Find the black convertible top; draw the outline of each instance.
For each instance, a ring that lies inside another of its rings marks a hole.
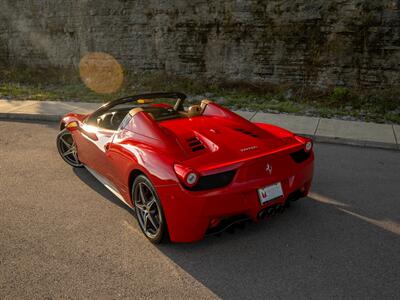
[[[114,100],[108,102],[103,105],[92,114],[95,115],[100,115],[104,112],[117,105],[118,105],[130,102],[137,101],[140,99],[154,99],[161,98],[178,99],[174,106],[174,110],[179,111],[183,110],[183,106],[184,100],[188,97],[184,94],[179,92],[161,92],[159,93],[149,93],[130,96],[125,97]]]

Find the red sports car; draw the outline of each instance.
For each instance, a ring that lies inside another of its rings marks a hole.
[[[57,138],[57,147],[62,158],[73,167],[85,167],[100,181],[127,205],[135,210],[140,227],[147,238],[155,244],[168,239],[174,242],[192,242],[202,239],[205,234],[218,232],[233,223],[248,219],[255,221],[282,210],[290,200],[296,200],[307,195],[313,176],[313,144],[311,139],[299,136],[279,127],[262,123],[253,123],[209,100],[203,100],[198,105],[184,106],[186,95],[179,93],[155,93],[122,98],[106,103],[90,115],[68,113],[61,121],[61,130]],[[176,100],[175,105],[160,103],[163,99]]]

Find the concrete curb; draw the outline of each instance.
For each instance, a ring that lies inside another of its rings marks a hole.
[[[400,150],[399,146],[396,144],[370,141],[351,139],[332,137],[321,136],[315,135],[317,136],[311,136],[315,142],[322,143],[337,144],[354,146],[371,148],[386,149],[396,150]]]
[[[295,129],[291,131],[295,132],[294,133],[313,138],[315,142],[323,143],[336,144],[364,147],[396,150],[400,150],[400,146],[395,143],[387,143],[356,139],[352,139],[336,137],[333,137],[318,135],[317,130],[312,134],[308,134],[303,132],[298,132],[297,133]],[[50,122],[58,122],[62,119],[62,115],[52,114],[39,114],[17,113],[0,113],[0,120],[21,121],[27,121]]]
[[[36,114],[16,113],[0,113],[0,120],[6,120],[27,121],[31,121],[52,122],[60,122],[60,121],[62,117],[61,115],[56,115],[40,114]]]

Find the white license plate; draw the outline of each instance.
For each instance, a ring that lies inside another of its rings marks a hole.
[[[263,188],[258,189],[258,192],[260,203],[263,204],[267,202],[278,198],[282,196],[283,196],[283,194],[282,187],[280,182],[267,186]]]

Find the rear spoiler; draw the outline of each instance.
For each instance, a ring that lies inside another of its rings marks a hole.
[[[303,149],[304,146],[299,142],[282,147],[279,147],[275,149],[244,158],[226,162],[222,163],[222,164],[206,166],[198,168],[196,169],[203,175],[210,175],[228,171],[235,169],[239,167],[249,161],[269,156],[289,154],[298,150]]]

